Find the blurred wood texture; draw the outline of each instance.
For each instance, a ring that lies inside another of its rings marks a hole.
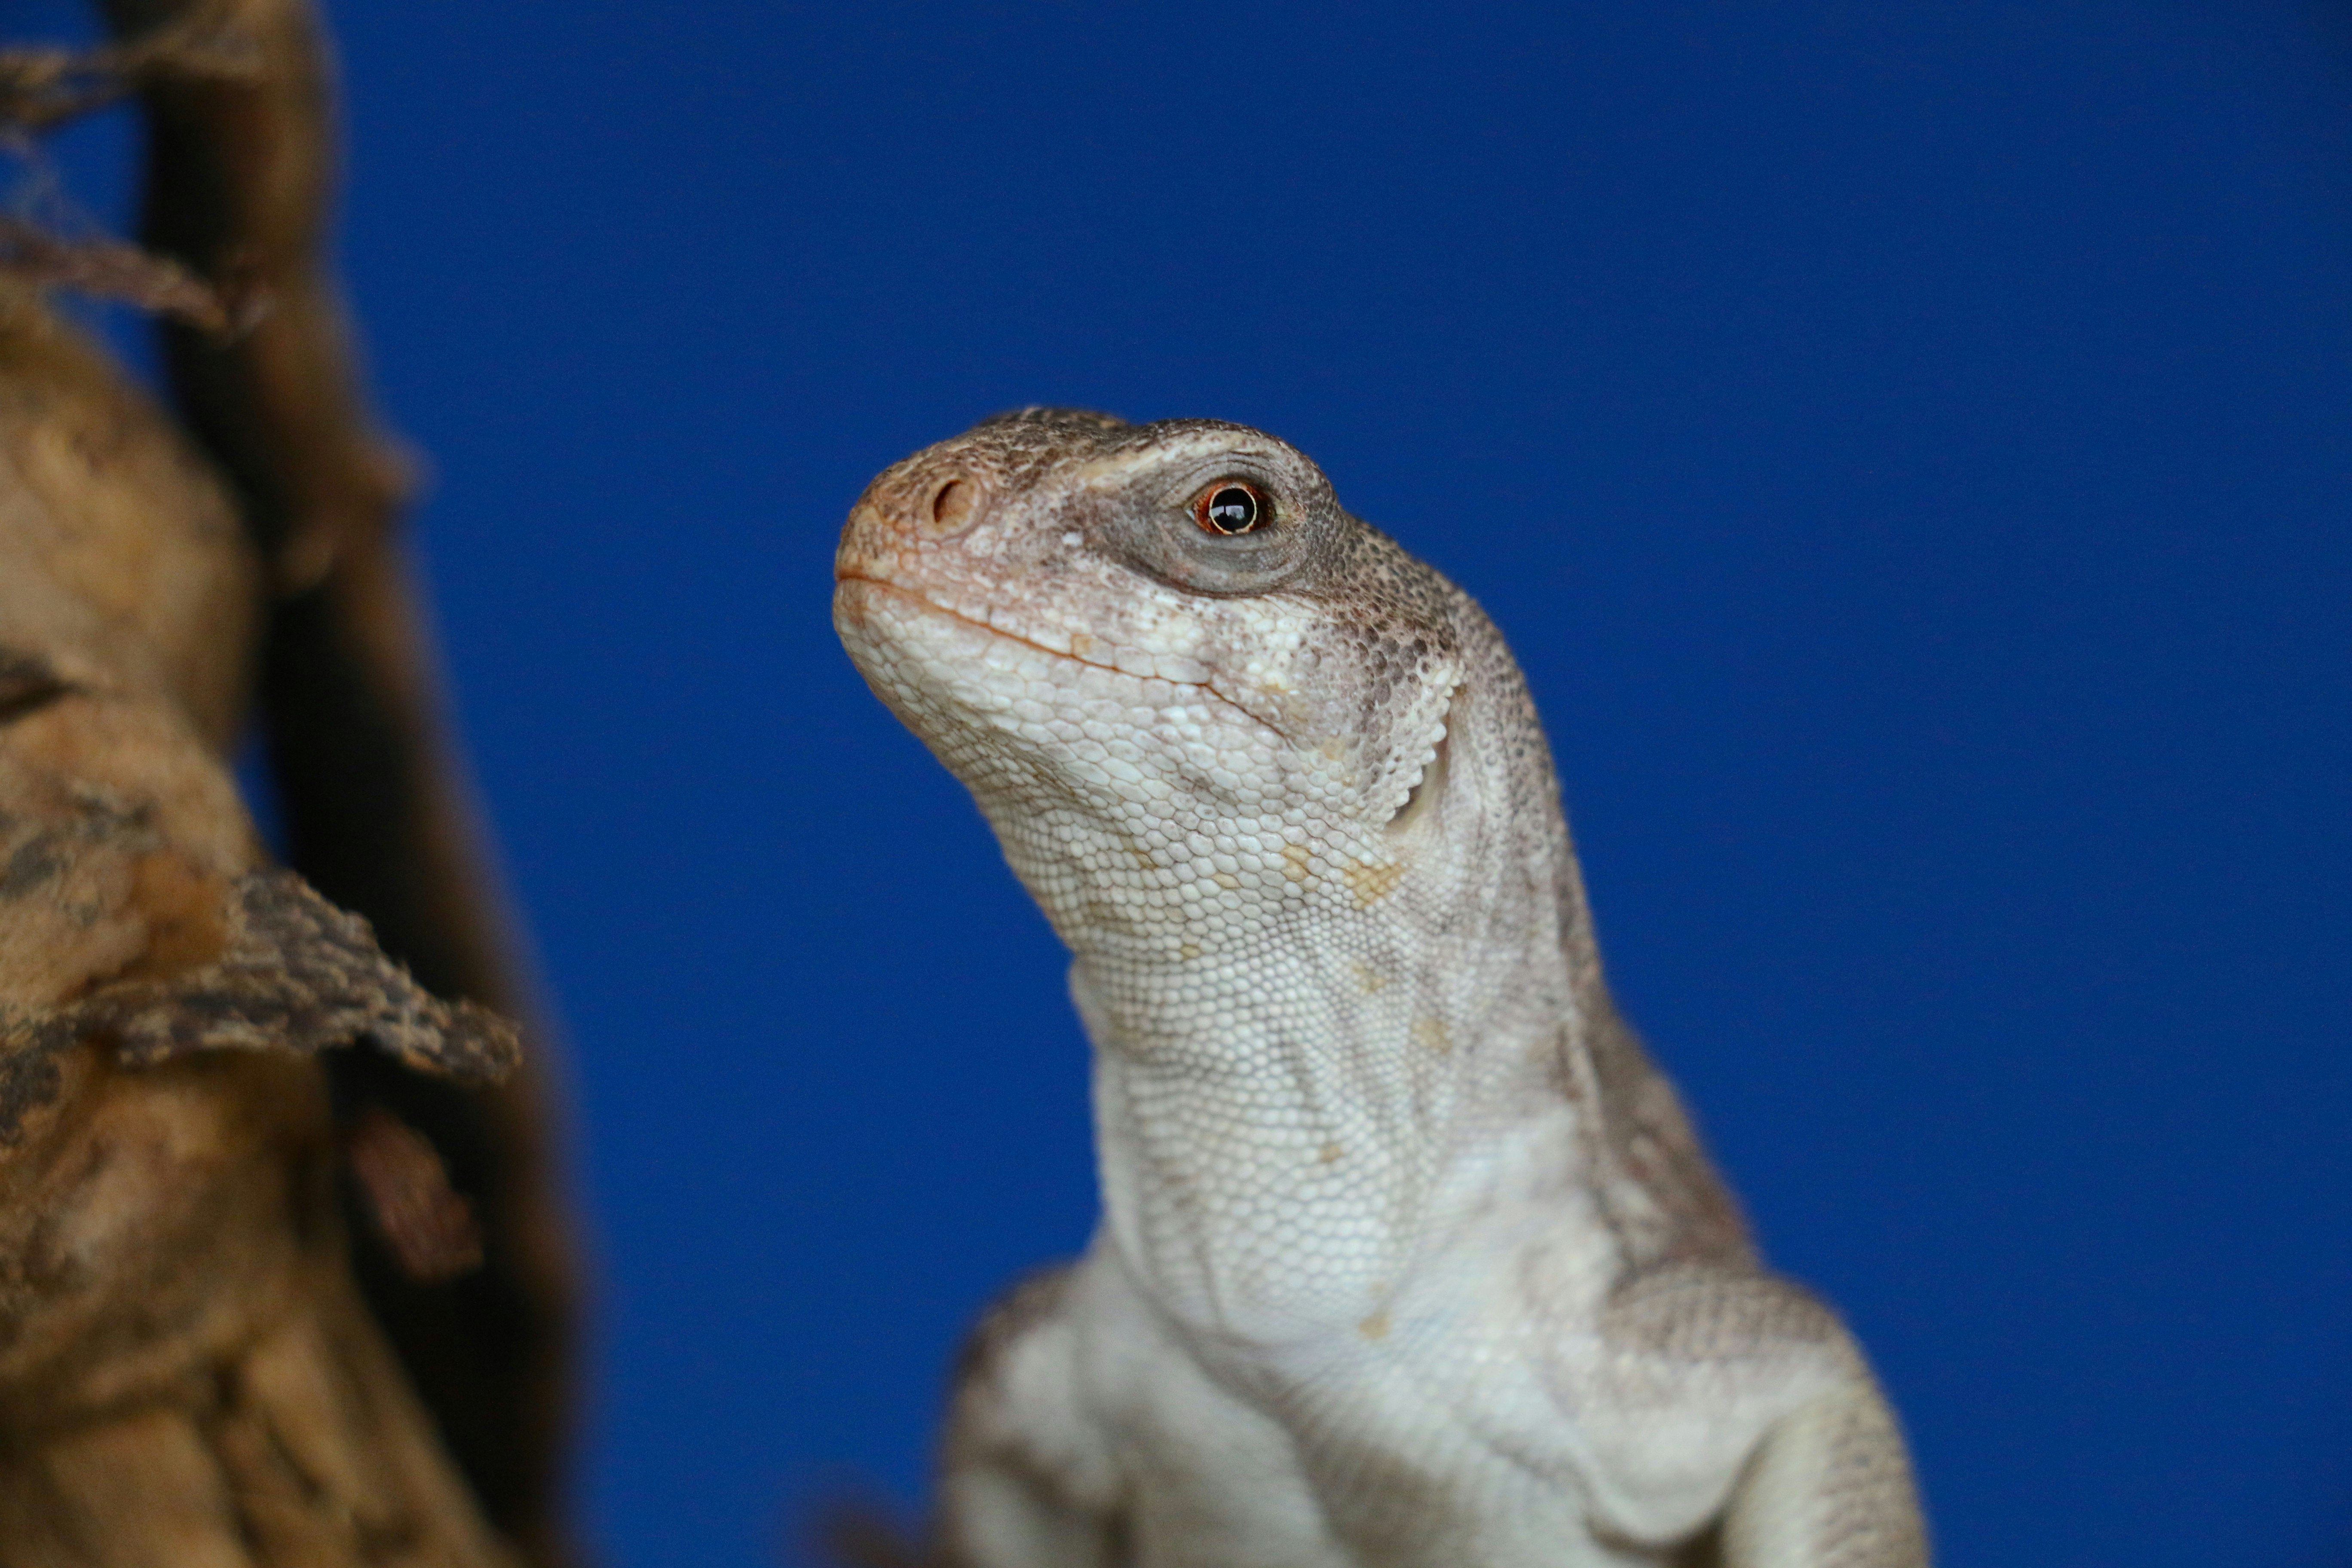
[[[411,467],[367,407],[342,303],[320,260],[336,168],[330,70],[316,14],[304,0],[112,3],[113,47],[81,56],[26,48],[0,59],[0,116],[28,131],[135,89],[147,126],[142,247],[0,243],[0,1564],[569,1563],[562,1491],[576,1310],[576,1242],[559,1179],[545,1052],[514,1062],[489,1015],[433,995],[530,1015],[530,988],[446,721],[426,614],[397,530]],[[37,285],[58,281],[121,294],[177,318],[163,327],[171,414],[49,310]],[[252,727],[263,735],[292,876],[272,868],[221,761]]]

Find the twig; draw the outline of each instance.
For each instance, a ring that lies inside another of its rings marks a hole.
[[[123,300],[146,310],[174,319],[219,338],[232,338],[250,330],[267,308],[259,291],[247,289],[239,299],[232,287],[215,287],[173,261],[117,240],[66,240],[25,219],[0,214],[0,269],[35,286],[59,286],[89,295]]]
[[[262,70],[260,54],[250,39],[223,26],[213,17],[194,16],[132,39],[88,50],[33,47],[0,50],[0,123],[38,132],[107,106],[131,94],[144,81],[170,74],[194,79],[252,79]]]

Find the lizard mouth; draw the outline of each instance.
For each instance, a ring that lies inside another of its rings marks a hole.
[[[1010,618],[1003,611],[944,605],[927,594],[882,578],[852,571],[836,573],[837,590],[856,583],[967,627],[1072,662],[1139,680],[1155,679],[1173,685],[1192,688],[1286,742],[1291,738],[1271,722],[1216,688],[1204,666],[1186,656],[1156,655],[1111,644],[1083,632],[1065,634],[1068,646],[1057,647],[1043,634],[1001,623]]]

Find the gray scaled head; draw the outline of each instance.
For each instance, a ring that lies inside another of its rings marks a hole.
[[[1476,606],[1433,570],[1341,508],[1321,469],[1288,444],[1245,426],[1201,419],[1132,425],[1098,414],[1038,408],[992,419],[895,465],[876,479],[852,511],[836,560],[835,626],[874,690],[972,791],[1011,860],[1066,940],[1079,952],[1184,962],[1263,940],[1268,928],[1314,910],[1482,924],[1473,904],[1507,884],[1551,884],[1558,827],[1548,759],[1509,654]]]

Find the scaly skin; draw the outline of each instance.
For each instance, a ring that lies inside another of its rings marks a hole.
[[[1706,1562],[1739,1568],[1914,1568],[1927,1558],[1903,1441],[1859,1352],[1828,1309],[1762,1268],[1675,1096],[1610,1004],[1543,732],[1504,641],[1468,596],[1339,506],[1323,474],[1283,442],[1234,425],[1034,410],[989,422],[887,469],[853,510],[837,560],[836,626],[871,687],[972,791],[1013,867],[1075,955],[1070,986],[1096,1048],[1095,1102],[1105,1220],[1086,1258],[1019,1290],[983,1324],[960,1377],[948,1440],[937,1550],[959,1568],[1517,1568]],[[1206,527],[1194,502],[1236,480],[1259,492],[1261,526],[1230,537]]]

